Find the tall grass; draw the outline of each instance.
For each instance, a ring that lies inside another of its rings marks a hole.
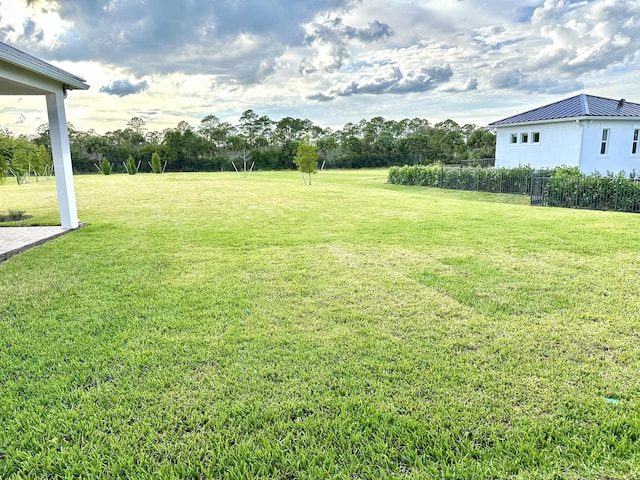
[[[385,185],[387,171],[328,171],[310,188],[293,172],[257,172],[246,178],[231,174],[99,175],[75,178],[80,217],[88,226],[0,263],[0,478],[511,478],[628,479],[640,477],[640,379],[638,216],[633,214],[532,208],[499,195]],[[21,208],[33,215],[32,224],[58,222],[54,182],[0,186],[0,208]]]

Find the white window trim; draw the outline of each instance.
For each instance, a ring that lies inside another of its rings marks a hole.
[[[609,147],[611,140],[611,133],[610,128],[603,128],[602,131],[601,138],[599,144],[599,156],[604,157],[608,156],[609,152]],[[604,152],[602,151],[604,144]],[[606,136],[605,134],[606,131]]]
[[[535,131],[530,133],[531,143],[536,145],[541,143],[540,140],[541,136],[539,131]],[[533,139],[535,138],[534,135],[536,135],[538,136],[538,140],[536,141]]]
[[[634,156],[640,156],[640,128],[635,128],[633,129],[632,140],[632,146],[631,155]],[[634,149],[635,147],[635,152],[633,151]]]

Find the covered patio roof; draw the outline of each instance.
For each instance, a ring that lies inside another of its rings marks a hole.
[[[76,202],[64,100],[69,90],[88,90],[85,80],[0,41],[0,95],[45,95],[48,114],[51,144],[61,221],[61,226],[66,229],[73,229],[79,226]]]

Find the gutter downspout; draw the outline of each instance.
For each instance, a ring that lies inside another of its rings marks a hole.
[[[582,157],[583,153],[584,135],[584,125],[583,120],[578,120],[575,121],[580,127],[581,131],[580,138],[580,146],[578,163],[578,167],[580,171],[582,171],[581,167],[583,162],[583,158]],[[582,116],[591,116],[590,112],[588,100],[587,95],[583,93],[580,97]],[[589,121],[586,122],[589,123]]]

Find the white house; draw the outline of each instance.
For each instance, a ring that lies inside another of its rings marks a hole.
[[[512,168],[521,165],[529,165],[535,168],[551,168],[562,165],[576,166],[584,174],[626,171],[627,175],[633,171],[640,173],[640,104],[628,102],[624,99],[612,99],[583,94],[569,98],[494,122],[488,125],[496,129],[496,167]]]
[[[73,229],[79,226],[73,178],[70,150],[64,101],[69,90],[76,89],[86,90],[90,87],[80,78],[4,43],[0,41],[0,95],[39,95],[45,97],[48,114],[51,145],[62,228]]]

